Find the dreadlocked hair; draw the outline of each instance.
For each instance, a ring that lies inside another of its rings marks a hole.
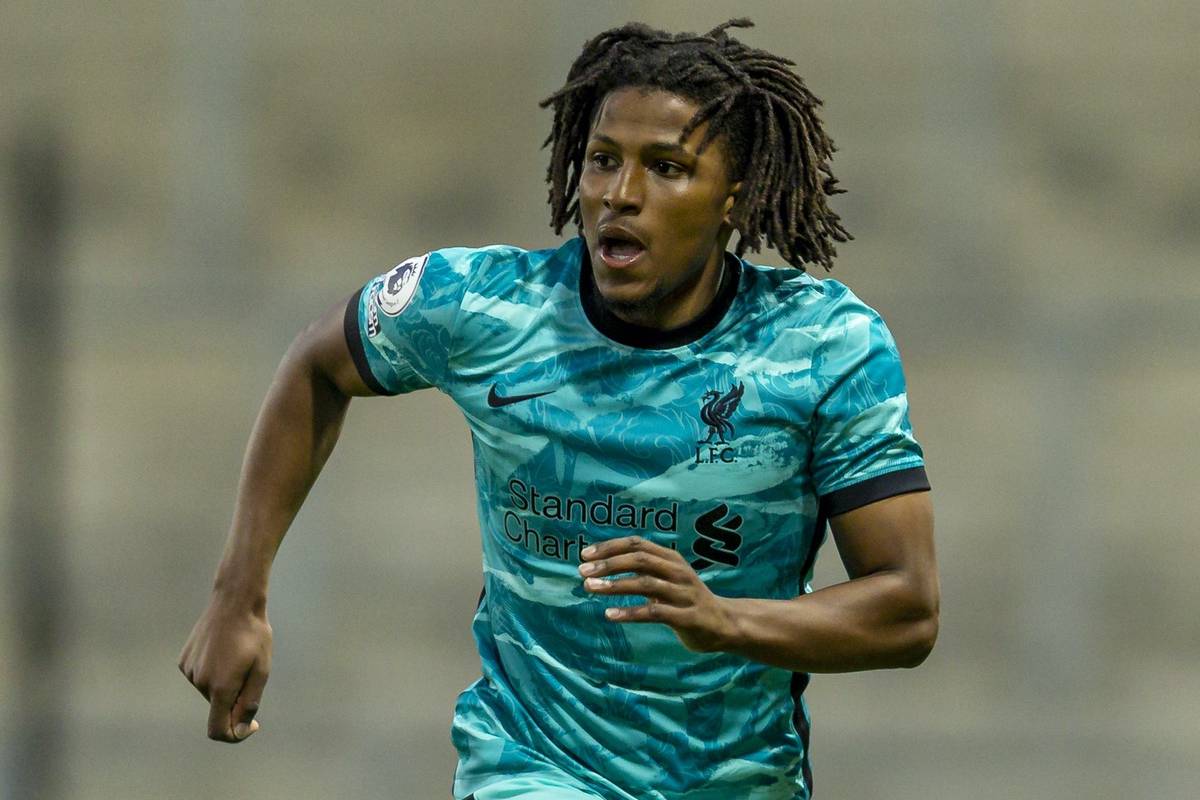
[[[553,127],[542,147],[550,146],[552,154],[547,176],[554,231],[559,234],[568,222],[582,223],[577,195],[589,132],[600,102],[611,91],[625,87],[663,90],[686,98],[700,107],[681,133],[680,144],[705,121],[709,125],[697,150],[701,152],[716,138],[724,135],[731,174],[743,184],[731,216],[739,237],[736,254],[760,250],[764,239],[791,265],[803,269],[806,263],[815,263],[830,271],[836,252],[835,243],[852,239],[828,204],[829,197],[843,192],[829,166],[835,146],[823,129],[817,110],[822,103],[790,68],[795,62],[745,45],[728,36],[727,29],[753,27],[751,20],[739,17],[702,34],[671,34],[634,22],[604,32],[587,42],[571,67],[565,85],[538,105],[554,109]]]

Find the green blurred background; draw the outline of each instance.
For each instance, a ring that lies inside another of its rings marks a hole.
[[[741,14],[759,24],[739,38],[797,61],[840,148],[834,168],[849,192],[834,205],[858,239],[842,247],[835,274],[887,317],[905,358],[914,423],[935,488],[943,595],[941,641],[920,670],[817,677],[809,691],[818,799],[1195,798],[1200,792],[1200,561],[1196,549],[1200,384],[1200,10],[1194,2],[875,1],[562,3],[196,2],[49,3],[6,0],[0,5],[1,291],[0,566],[0,796],[15,798],[447,798],[454,761],[448,730],[455,695],[479,674],[468,626],[481,581],[466,425],[438,392],[354,402],[341,442],[277,558],[269,608],[277,645],[258,736],[235,748],[205,739],[206,704],[175,670],[179,650],[206,600],[231,513],[243,446],[276,364],[296,331],[371,276],[431,247],[493,243],[553,246],[543,182],[549,114],[538,109],[589,36],[633,18],[675,30],[702,30]],[[830,544],[817,565],[821,584],[845,578]]]

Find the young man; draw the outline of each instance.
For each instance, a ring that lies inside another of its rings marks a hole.
[[[938,590],[930,508],[921,450],[912,438],[898,353],[881,319],[838,282],[812,279],[801,269],[760,268],[725,251],[735,230],[738,255],[766,240],[792,265],[831,265],[835,242],[849,238],[826,202],[836,190],[816,100],[782,58],[745,47],[726,34],[740,19],[702,36],[674,36],[636,24],[605,32],[585,45],[563,88],[542,104],[554,106],[550,200],[557,232],[574,220],[582,234],[557,249],[529,252],[506,246],[441,250],[406,260],[302,332],[284,357],[250,440],[232,527],[211,600],[184,647],[179,667],[210,702],[209,737],[236,743],[258,730],[254,717],[270,668],[271,634],[265,614],[267,575],[278,545],[334,444],[350,398],[436,387],[451,396],[466,416],[474,446],[486,586],[473,625],[484,674],[459,697],[451,735],[460,755],[455,798],[756,799],[809,798],[808,715],[801,696],[810,673],[915,666],[930,652],[938,629]],[[808,580],[828,521],[851,580],[812,593]]]

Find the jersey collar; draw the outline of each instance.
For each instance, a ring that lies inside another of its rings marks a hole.
[[[600,333],[621,344],[642,349],[668,349],[692,343],[711,331],[726,315],[736,296],[742,269],[740,260],[730,252],[725,251],[725,266],[716,295],[705,311],[694,320],[678,328],[663,330],[636,325],[621,319],[605,308],[595,287],[588,250],[584,244],[581,249],[579,290],[582,306],[589,321]]]

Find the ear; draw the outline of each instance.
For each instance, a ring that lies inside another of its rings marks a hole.
[[[723,223],[732,228],[732,211],[736,205],[743,183],[738,181],[731,186],[723,207]]]

